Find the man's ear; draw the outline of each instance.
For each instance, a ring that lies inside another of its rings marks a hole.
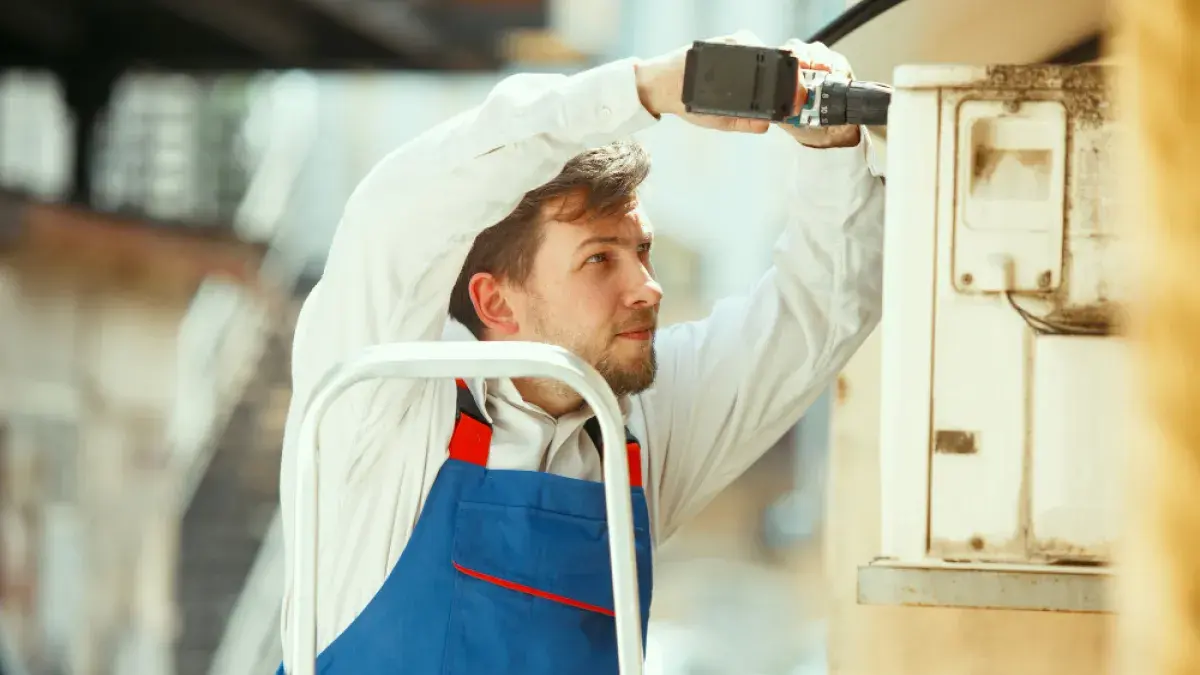
[[[474,275],[468,282],[468,291],[477,315],[486,329],[495,335],[503,337],[517,333],[519,326],[506,296],[504,285],[490,273],[481,272]]]

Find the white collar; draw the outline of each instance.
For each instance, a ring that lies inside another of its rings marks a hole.
[[[545,411],[525,401],[510,378],[495,378],[469,377],[464,379],[477,402],[484,403],[490,394],[512,405],[526,409],[533,413],[546,415]],[[478,340],[464,325],[453,319],[448,319],[442,334],[442,341],[455,342],[474,342]],[[618,403],[623,417],[627,417],[630,409],[629,396],[618,397]],[[570,413],[563,418],[573,418],[579,415],[589,419],[593,414],[588,404],[579,411]],[[486,410],[486,405],[481,405],[482,412],[492,421]]]

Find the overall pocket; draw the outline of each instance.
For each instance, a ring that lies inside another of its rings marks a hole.
[[[518,506],[462,502],[457,513],[451,563],[458,574],[446,647],[446,675],[515,675],[616,674],[617,668],[609,542],[606,521]],[[643,603],[649,602],[649,533],[640,529],[634,533]]]

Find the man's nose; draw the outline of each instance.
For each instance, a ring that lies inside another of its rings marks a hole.
[[[627,294],[627,305],[633,308],[642,308],[658,306],[664,294],[662,288],[650,269],[644,265],[638,265],[636,274],[631,279],[631,287]]]

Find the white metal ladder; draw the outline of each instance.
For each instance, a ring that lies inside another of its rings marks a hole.
[[[370,347],[354,358],[331,367],[323,376],[305,410],[300,433],[300,454],[296,479],[297,509],[295,517],[296,554],[292,563],[296,587],[289,650],[292,675],[315,675],[318,516],[317,499],[318,434],[319,423],[333,401],[350,386],[367,379],[390,378],[440,379],[462,377],[508,378],[533,377],[556,379],[574,388],[597,414],[604,447],[621,449],[625,444],[624,428],[616,397],[601,376],[588,364],[564,349],[540,343],[520,342],[411,342]],[[606,511],[609,532],[619,671],[619,675],[641,675],[643,663],[641,627],[628,466],[624,452],[605,452],[603,458]]]

